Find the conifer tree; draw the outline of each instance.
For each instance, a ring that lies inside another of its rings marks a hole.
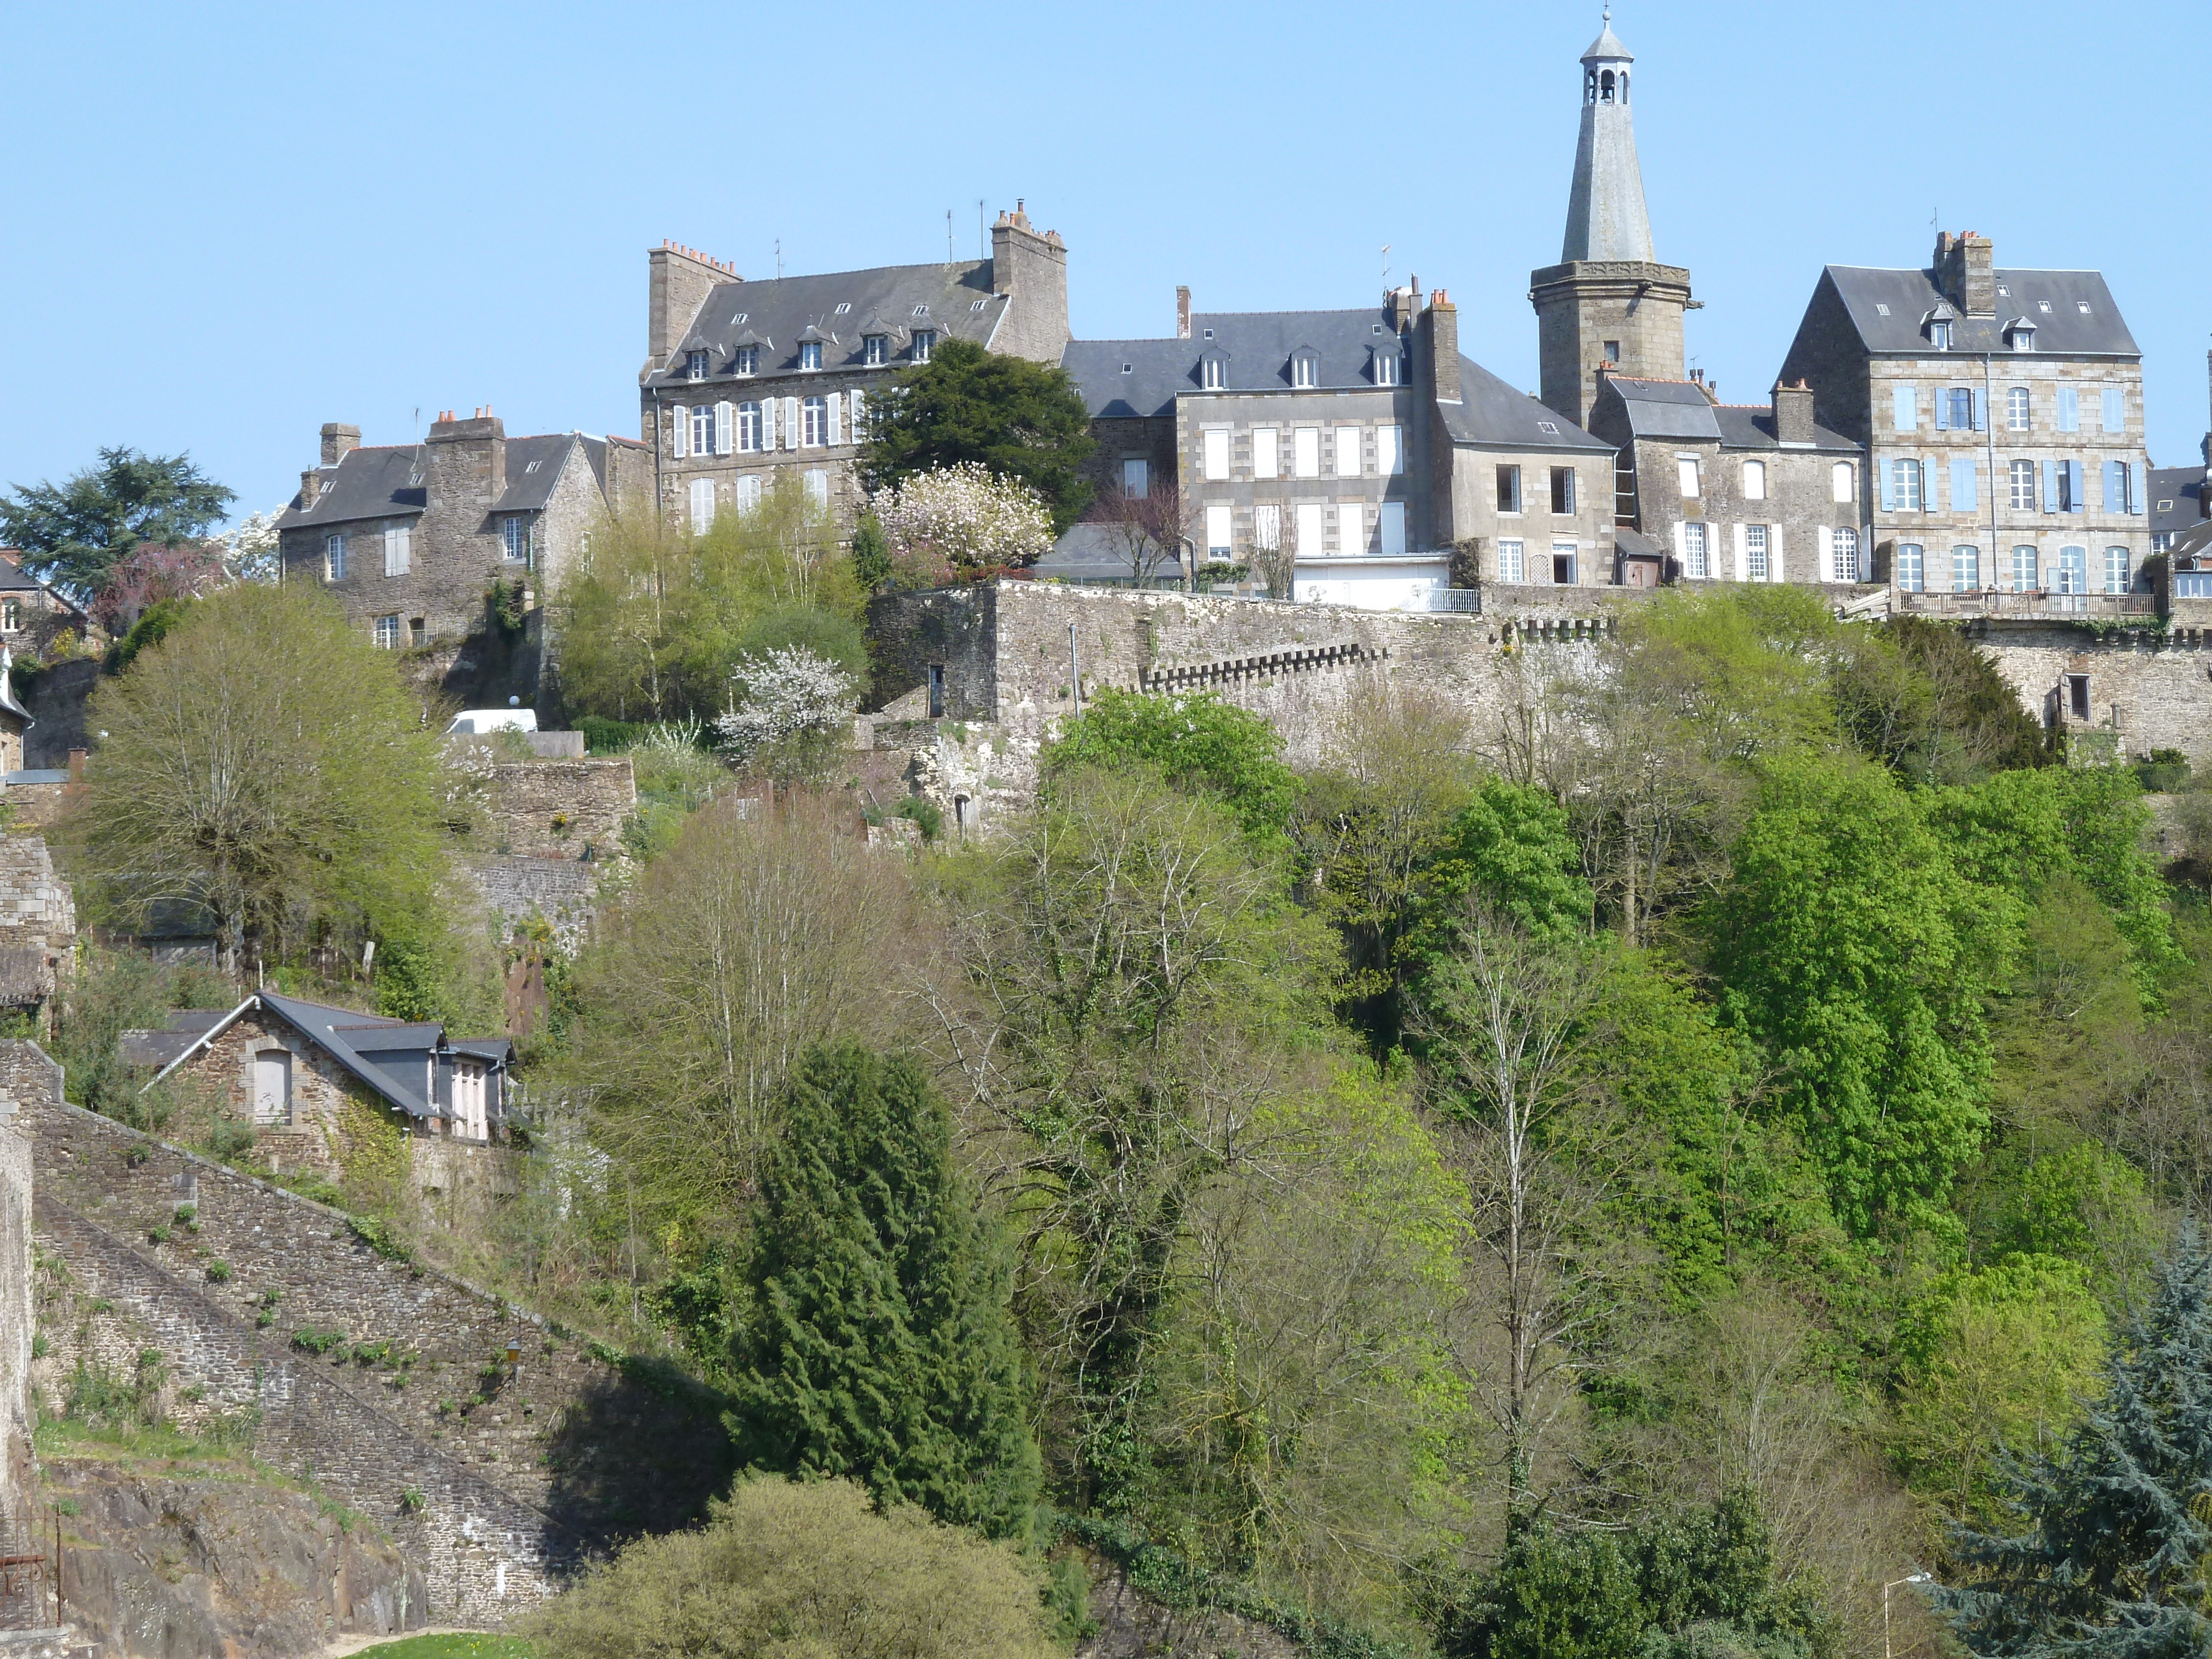
[[[1004,1537],[1026,1532],[1040,1484],[1038,1457],[1026,1425],[1024,1360],[1007,1309],[1007,1256],[951,1161],[950,1114],[915,1064],[853,1045],[814,1048],[803,1056],[784,1093],[782,1133],[765,1160],[735,1354],[732,1429],[742,1459],[758,1469],[853,1478],[884,1502],[911,1501],[947,1521]]]
[[[1966,1569],[1964,1582],[1937,1593],[1970,1651],[1985,1659],[2172,1659],[2204,1652],[2212,1633],[2200,1563],[2212,1540],[2207,1497],[2212,1494],[2212,1255],[2192,1225],[2161,1270],[2156,1297],[2106,1364],[2106,1390],[2054,1458],[2040,1458],[2012,1470],[2010,1498],[2029,1523],[2018,1536],[1997,1536],[1962,1528],[1954,1533],[1954,1551]]]

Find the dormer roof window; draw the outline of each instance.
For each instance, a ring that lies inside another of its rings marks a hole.
[[[1923,331],[1931,344],[1938,350],[1949,350],[1952,345],[1952,326],[1957,319],[1957,313],[1948,303],[1940,303],[1923,317]]]
[[[913,333],[911,353],[912,361],[917,363],[925,363],[930,361],[937,337],[936,331],[929,329],[919,329]]]
[[[1291,353],[1289,364],[1291,386],[1296,389],[1310,389],[1319,386],[1318,354],[1310,345],[1302,345]]]
[[[1371,348],[1373,383],[1378,386],[1396,386],[1401,383],[1401,356],[1395,340],[1388,345],[1376,344]]]
[[[2013,350],[2019,353],[2032,353],[2035,349],[2036,325],[2026,317],[2021,317],[2008,325],[2005,330],[2005,338]]]
[[[685,367],[686,379],[695,381],[705,380],[709,371],[710,353],[705,349],[690,349],[686,353]]]
[[[799,345],[799,367],[802,371],[818,371],[822,366],[822,343],[817,341],[804,341]]]
[[[758,374],[759,348],[756,343],[738,347],[733,355],[732,367],[732,373],[738,377],[751,377]]]
[[[1227,354],[1217,349],[1210,349],[1202,355],[1200,362],[1200,378],[1202,387],[1210,390],[1224,389],[1226,385]]]
[[[869,366],[880,366],[887,361],[889,354],[889,343],[886,336],[879,332],[872,332],[863,336],[864,363]]]

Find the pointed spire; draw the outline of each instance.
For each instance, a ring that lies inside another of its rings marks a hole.
[[[1601,35],[1583,56],[1583,112],[1562,261],[1633,261],[1656,264],[1629,107],[1631,54],[1610,28],[1610,6],[1606,7]]]

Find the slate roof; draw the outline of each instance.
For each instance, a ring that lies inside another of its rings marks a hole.
[[[2003,331],[2017,318],[2035,325],[2035,353],[2040,356],[2094,356],[2138,358],[2141,354],[2100,271],[2084,270],[1997,270],[1994,277],[2000,289],[1994,319],[1959,317],[1952,325],[1952,350],[1956,353],[2012,352]],[[1833,286],[1869,353],[1927,356],[1934,349],[1923,333],[1923,319],[1947,301],[1930,271],[1829,265],[1823,277]]]
[[[225,1009],[187,1009],[172,1011],[165,1025],[157,1029],[131,1030],[123,1033],[118,1047],[118,1056],[128,1064],[166,1069],[211,1030],[226,1021],[231,1011]]]
[[[89,617],[88,610],[49,584],[40,580],[24,570],[16,563],[12,554],[0,557],[0,592],[42,592],[51,597],[70,611],[80,617]]]
[[[2148,471],[2149,530],[2155,534],[2175,534],[2186,532],[2202,520],[2207,469],[2200,465],[2178,468],[2153,468]],[[2161,503],[2171,505],[2161,509]]]
[[[1613,447],[1593,436],[1572,421],[1490,373],[1462,355],[1460,359],[1461,402],[1437,404],[1443,424],[1455,444],[1479,447],[1611,452]]]
[[[507,489],[490,510],[498,512],[543,509],[548,503],[577,439],[574,434],[562,434],[508,439],[506,445]]]
[[[419,514],[427,501],[418,446],[362,447],[349,451],[336,465],[319,468],[324,481],[313,507],[302,512],[297,494],[277,520],[277,530],[330,526],[362,520]]]
[[[1190,337],[1070,342],[1060,361],[1081,390],[1093,418],[1127,418],[1170,415],[1177,394],[1204,390],[1202,364],[1210,356],[1222,361],[1222,391],[1292,391],[1291,354],[1309,347],[1316,356],[1316,391],[1373,387],[1375,349],[1403,355],[1404,346],[1380,307],[1352,310],[1195,314]]]
[[[1719,405],[1712,411],[1717,420],[1723,447],[1744,449],[1778,449],[1781,446],[1776,432],[1772,405]],[[1813,428],[1812,450],[1834,451],[1854,454],[1862,453],[1862,446],[1848,437],[1816,423]],[[1802,450],[1803,446],[1793,446],[1793,449]]]
[[[798,346],[801,334],[811,326],[824,336],[823,369],[862,367],[864,325],[874,320],[890,337],[892,368],[909,361],[912,331],[929,328],[943,338],[963,338],[988,344],[1009,303],[994,290],[993,261],[978,261],[875,268],[848,272],[717,283],[664,365],[649,365],[642,384],[676,389],[692,383],[686,377],[687,352],[698,348],[710,352],[710,380],[729,380],[733,351],[745,335],[760,348],[760,378],[798,373]]]
[[[2203,568],[2209,562],[2212,562],[2212,521],[2206,521],[2185,534],[2169,550],[2172,569]]]
[[[1723,435],[1717,412],[1702,388],[1692,382],[1608,377],[1606,384],[1616,392],[1626,411],[1630,431],[1634,437],[1721,442]]]

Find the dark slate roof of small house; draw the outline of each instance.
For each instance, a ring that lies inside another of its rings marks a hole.
[[[495,1062],[510,1060],[514,1051],[512,1040],[502,1038],[451,1040],[448,1045],[456,1052]]]
[[[1952,350],[1955,353],[2011,352],[2004,331],[2014,319],[2024,319],[2035,326],[2035,356],[2095,356],[2139,358],[2140,352],[2100,271],[2000,270],[1994,276],[1999,289],[1995,318],[1967,318],[1953,310]],[[1830,265],[1825,270],[1869,353],[1925,356],[1934,350],[1923,331],[1923,319],[1947,302],[1931,271]]]
[[[1718,405],[1714,410],[1723,447],[1742,449],[1778,449],[1781,447],[1776,433],[1772,405]],[[1844,435],[1815,423],[1810,447],[1814,451],[1861,453],[1862,447]]]
[[[50,584],[40,580],[21,568],[10,557],[0,557],[0,592],[44,592],[79,617],[88,617],[90,613],[87,608]]]
[[[559,434],[507,439],[505,450],[506,489],[490,510],[496,512],[512,512],[544,508],[548,504],[573,447],[578,441],[574,434]]]
[[[126,1030],[118,1042],[118,1055],[128,1064],[161,1068],[171,1065],[199,1039],[226,1019],[231,1011],[225,1009],[188,1009],[173,1011],[162,1028]]]
[[[2190,530],[2202,520],[2207,469],[2201,465],[2179,468],[2153,468],[2148,471],[2148,516],[2150,531],[2155,534],[2178,534]]]
[[[710,352],[710,379],[727,380],[739,337],[749,332],[759,344],[761,376],[798,373],[799,337],[811,326],[827,337],[823,353],[823,369],[860,367],[864,352],[862,325],[875,318],[891,333],[892,368],[905,363],[913,330],[931,329],[941,338],[963,338],[988,344],[1007,307],[1007,298],[994,292],[992,260],[874,268],[847,272],[717,283],[665,365],[649,366],[643,385],[678,390],[687,385],[687,353],[697,348]]]
[[[578,434],[578,441],[581,444],[585,456],[592,470],[596,484],[604,497],[607,488],[607,456],[608,440]]]
[[[1669,550],[1654,538],[1631,526],[1617,526],[1613,532],[1616,549],[1626,556],[1644,559],[1663,560],[1669,556]]]
[[[1721,441],[1723,434],[1717,411],[1702,387],[1693,382],[1608,377],[1605,384],[1618,395],[1626,416],[1629,432],[1636,438],[1686,441]]]
[[[1310,347],[1316,358],[1316,392],[1376,386],[1373,367],[1376,349],[1403,356],[1403,344],[1380,307],[1335,311],[1194,314],[1190,337],[1071,341],[1060,362],[1079,387],[1093,418],[1152,417],[1170,414],[1176,395],[1204,390],[1202,364],[1208,356],[1218,356],[1224,364],[1221,391],[1291,392],[1291,354]]]
[[[1611,451],[1613,447],[1594,437],[1574,422],[1500,379],[1462,355],[1460,359],[1461,402],[1437,404],[1445,428],[1456,445],[1521,449]]]
[[[2179,569],[2204,568],[2212,559],[2212,520],[2208,520],[2185,533],[2169,550],[2172,568]]]
[[[277,520],[278,530],[337,525],[357,520],[419,514],[425,508],[426,493],[422,483],[421,451],[416,446],[363,447],[350,451],[334,465],[319,468],[323,481],[313,508],[301,511],[297,495]]]

